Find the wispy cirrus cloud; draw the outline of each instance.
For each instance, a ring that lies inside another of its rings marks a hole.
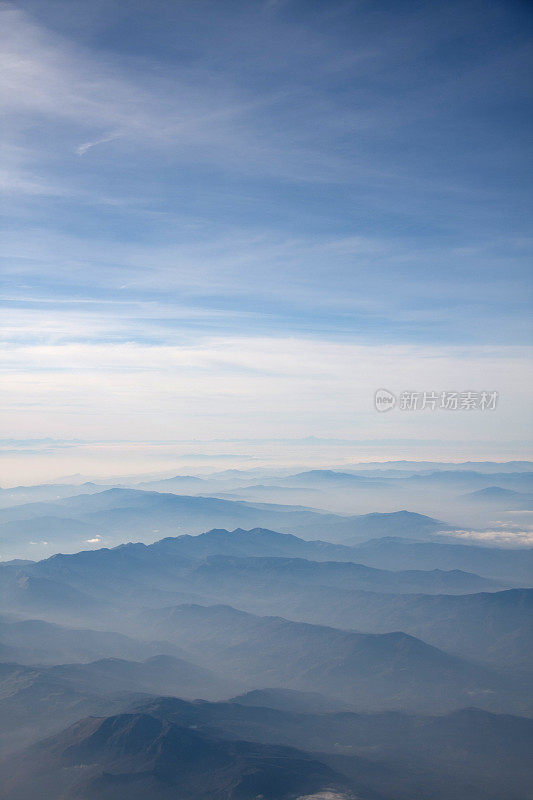
[[[205,317],[203,321],[254,328],[312,333],[313,324],[317,336],[353,333],[366,342],[393,333],[403,340],[462,341],[467,334],[469,340],[521,342],[528,329],[528,295],[522,291],[521,266],[526,264],[526,250],[510,242],[488,242],[467,252],[456,252],[456,248],[390,236],[288,236],[272,231],[236,228],[224,231],[204,231],[177,218],[172,241],[151,242],[104,240],[30,229],[22,239],[17,231],[4,234],[4,274],[9,283],[12,302],[24,307],[27,322],[34,313],[36,336],[49,329],[38,321],[38,304],[57,297],[59,308],[68,300],[101,304],[92,329],[99,334],[106,326],[115,331],[119,321],[127,338],[127,316],[131,332],[152,319],[162,341],[175,335],[177,321]],[[492,323],[496,315],[505,324],[495,328]],[[482,261],[486,272],[480,281],[479,265]],[[20,307],[8,319],[22,314]],[[20,281],[21,290],[11,288]],[[81,307],[79,319],[87,315]],[[429,264],[432,278],[428,281]]]
[[[99,145],[108,143],[120,138],[121,134],[119,133],[115,133],[113,134],[106,135],[101,138],[91,141],[86,142],[76,147],[76,153],[81,156],[86,154],[89,150]]]
[[[524,104],[527,54],[520,11],[505,4],[435,2],[426,7],[378,9],[356,4],[280,3],[201,3],[136,3],[136,13],[114,0],[104,3],[23,0],[0,7],[6,42],[1,54],[5,188],[9,194],[3,243],[5,400],[8,424],[26,434],[72,432],[76,423],[91,436],[136,422],[146,437],[172,430],[247,435],[261,427],[265,435],[324,433],[371,439],[393,423],[367,415],[367,400],[377,386],[409,380],[423,387],[490,382],[510,399],[496,432],[485,418],[447,420],[446,437],[515,439],[527,366],[521,347],[531,341],[529,306],[531,242],[526,223]],[[436,438],[436,418],[415,416],[402,422],[408,437]]]
[[[3,413],[36,437],[41,424],[56,438],[131,437],[132,428],[139,438],[252,438],[308,435],[312,431],[326,437],[396,439],[400,424],[403,438],[493,440],[495,449],[509,439],[517,439],[529,429],[528,415],[520,396],[528,364],[528,352],[512,348],[448,348],[363,346],[340,342],[271,337],[202,337],[188,343],[161,346],[136,343],[85,343],[7,346],[3,348]],[[373,402],[374,391],[382,385],[398,393],[407,389],[425,391],[494,389],[500,393],[500,404],[495,412],[395,412],[385,415],[376,413]]]
[[[0,98],[14,134],[25,136],[29,149],[43,145],[30,134],[36,117],[44,124],[59,126],[60,134],[55,146],[74,150],[79,156],[99,144],[122,140],[127,152],[132,146],[172,150],[174,159],[193,157],[200,162],[230,164],[233,169],[274,172],[287,171],[289,177],[296,177],[298,169],[302,169],[301,178],[307,180],[314,160],[316,170],[321,171],[317,152],[303,141],[290,148],[280,140],[276,145],[275,127],[266,140],[256,112],[266,107],[272,110],[292,92],[287,89],[253,93],[233,82],[231,74],[198,65],[195,69],[169,70],[152,74],[131,60],[125,62],[111,56],[96,55],[35,23],[29,16],[15,7],[4,5],[0,12],[7,41],[0,58],[4,81]],[[343,159],[338,158],[337,162],[337,179],[344,181],[342,174]],[[89,132],[94,135],[89,140],[78,140]],[[322,153],[322,159],[326,157],[331,167],[336,161]]]

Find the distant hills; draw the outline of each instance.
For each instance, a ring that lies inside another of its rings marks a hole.
[[[251,690],[233,698],[230,702],[242,705],[280,710],[285,712],[312,713],[318,714],[354,710],[351,706],[341,700],[326,696],[317,692],[304,692],[291,689],[266,688]]]
[[[465,709],[445,716],[425,717],[403,714],[313,713],[244,704],[239,700],[224,703],[188,702],[173,698],[151,698],[132,703],[128,711],[84,720],[0,764],[1,798],[23,800],[36,796],[56,800],[58,790],[66,800],[80,799],[91,800],[137,800],[149,796],[159,800],[182,797],[186,800],[210,800],[217,796],[254,800],[260,795],[266,800],[311,800],[410,800],[414,797],[437,797],[441,800],[500,800],[528,798],[530,776],[526,761],[533,733],[532,720]]]
[[[352,549],[321,542],[307,542],[291,535],[257,529],[250,531],[212,531],[198,537],[167,538],[151,545],[133,544],[69,555],[57,555],[37,563],[0,565],[0,596],[7,611],[71,615],[58,619],[83,618],[90,621],[101,616],[105,602],[113,604],[107,613],[112,615],[114,606],[131,608],[203,600],[246,604],[284,598],[292,605],[295,599],[303,600],[319,590],[323,591],[322,608],[327,611],[335,601],[348,608],[344,595],[360,591],[390,593],[461,594],[467,592],[496,591],[506,584],[458,570],[381,570],[346,560],[354,555]],[[284,552],[299,553],[301,557],[281,557]],[[339,551],[342,561],[332,560]],[[224,551],[243,555],[223,555]],[[247,555],[257,551],[261,556]]]
[[[304,590],[313,586],[350,590],[399,593],[460,594],[484,591],[494,591],[503,588],[504,584],[469,573],[456,570],[452,571],[430,570],[390,571],[380,570],[355,563],[331,561],[319,562],[296,558],[245,557],[210,556],[187,575],[196,589],[203,585],[205,593],[216,591],[229,582],[248,582],[251,590],[254,585],[259,589],[265,583],[274,591],[299,586]]]
[[[377,634],[360,634],[328,627],[288,621],[281,618],[256,616],[225,606],[206,607],[190,605],[166,609],[145,611],[144,623],[159,636],[172,640],[192,654],[193,659],[257,686],[275,686],[317,692],[342,699],[362,709],[392,709],[447,710],[471,703],[492,709],[495,695],[507,694],[505,680],[489,670],[469,664],[403,633]]]
[[[292,745],[312,752],[355,779],[358,787],[366,786],[366,792],[390,800],[411,800],[415,797],[437,797],[441,800],[500,800],[504,797],[518,800],[529,796],[531,771],[527,762],[533,735],[533,720],[507,715],[497,715],[470,708],[440,716],[422,716],[395,712],[382,714],[340,713],[302,713],[270,707],[251,707],[237,699],[238,705],[226,703],[209,704],[183,703],[178,700],[162,699],[141,704],[135,709],[199,729],[222,731],[233,739],[245,738]],[[281,696],[274,702],[280,705]]]
[[[417,594],[396,595],[371,592],[345,593],[342,604],[339,598],[325,598],[321,608],[315,608],[307,614],[301,603],[292,607],[287,598],[283,598],[284,613],[292,618],[306,619],[315,623],[327,623],[342,627],[353,627],[358,629],[383,632],[400,629],[464,658],[489,665],[495,668],[520,674],[531,674],[533,647],[533,589],[525,589],[490,593],[479,593],[455,596],[441,594],[433,596]],[[280,611],[281,604],[271,611]]]
[[[283,534],[263,528],[248,530],[240,528],[231,531],[217,528],[197,536],[186,535],[162,541],[161,547],[168,547],[189,557],[200,558],[215,555],[237,556],[303,558],[318,562],[323,561],[352,562],[387,570],[457,570],[470,572],[499,581],[509,581],[513,584],[529,585],[533,580],[533,548],[499,548],[437,542],[418,542],[399,537],[384,537],[349,546],[318,540],[308,540],[289,534]],[[373,514],[364,518],[371,523],[374,519]],[[395,519],[405,517],[400,513]]]
[[[530,586],[533,582],[533,547],[525,548],[515,548],[489,547],[472,544],[437,542],[417,542],[395,537],[376,538],[350,548],[350,558],[362,563],[382,569],[433,569],[437,568],[445,570],[461,569],[498,580],[507,581],[524,586]],[[340,560],[340,552],[336,559]]]
[[[86,663],[61,663],[54,665],[23,665],[15,663],[0,663],[0,750],[6,752],[55,732],[89,714],[103,715],[127,709],[135,699],[154,694],[173,695],[191,699],[198,697],[216,699],[227,697],[243,688],[241,683],[232,681],[188,660],[163,654],[140,661],[106,658]],[[166,651],[174,649],[170,644]]]
[[[236,531],[214,530],[197,537],[186,536],[165,539],[151,545],[134,544],[69,555],[58,555],[38,563],[0,566],[0,592],[5,610],[69,623],[82,619],[86,625],[96,626],[104,613],[111,626],[130,634],[136,625],[124,626],[141,608],[185,604],[228,604],[260,615],[271,614],[308,622],[378,633],[403,631],[460,656],[523,673],[533,646],[531,628],[531,590],[499,591],[502,583],[459,570],[383,570],[356,563],[355,558],[392,561],[398,551],[405,560],[439,563],[439,558],[457,563],[466,558],[491,572],[501,556],[502,570],[509,575],[525,573],[531,563],[531,551],[504,551],[456,545],[437,545],[384,539],[353,548],[317,541],[306,541],[291,535],[260,529]],[[145,638],[154,639],[151,630]]]
[[[15,620],[7,618],[0,618],[0,660],[25,664],[51,665],[60,663],[87,662],[105,658],[140,660],[165,652],[175,655],[184,655],[176,647],[167,642],[142,641],[111,631],[93,630],[86,628],[71,628],[35,619]]]
[[[527,800],[530,796],[529,749],[533,743],[531,683],[533,676],[533,548],[493,546],[502,531],[508,543],[528,541],[528,512],[533,509],[533,464],[527,462],[450,464],[393,462],[318,468],[228,470],[211,474],[125,477],[104,484],[75,477],[57,483],[0,490],[0,677],[0,800],[146,800],[260,800]]]
[[[210,528],[268,528],[310,539],[321,539],[356,546],[367,539],[392,536],[424,541],[452,541],[454,529],[491,529],[492,513],[530,511],[533,494],[533,471],[527,463],[511,463],[504,465],[487,464],[473,465],[381,465],[299,471],[234,470],[208,475],[184,475],[112,486],[92,482],[47,484],[0,489],[0,557],[6,560],[23,557],[38,560],[61,550],[73,552],[100,544],[111,545],[134,539],[146,542],[183,533],[198,534]],[[516,520],[508,515],[503,520],[513,532]],[[403,510],[411,508],[425,513]]]
[[[482,474],[518,472],[533,472],[533,461],[514,460],[505,462],[483,461],[452,462],[432,461],[419,461],[397,460],[393,461],[369,462],[350,465],[351,470],[364,473],[369,470],[378,471],[396,470],[409,473],[441,471],[474,471]]]
[[[323,791],[334,792],[330,797],[356,800],[347,778],[311,756],[292,748],[241,741],[224,740],[147,714],[137,713],[104,718],[87,718],[48,742],[39,745],[4,769],[3,780],[4,788],[0,796],[15,799],[33,796],[47,800],[56,800],[58,793],[67,800],[143,800],[148,797],[158,800],[210,800],[217,796],[254,800],[259,797],[269,800],[290,800]]]
[[[533,548],[484,547],[445,539],[438,519],[409,512],[356,515],[323,513],[308,508],[120,488],[3,508],[0,528],[14,536],[33,536],[47,524],[71,546],[75,536],[87,537],[86,550],[0,564],[0,800],[145,800],[260,800],[525,800],[530,797],[529,749],[533,742],[531,682],[533,657]],[[372,481],[335,474],[325,477],[319,469],[301,480],[338,485],[340,494]],[[202,534],[194,527],[214,517],[239,521],[229,531],[220,522]],[[101,541],[136,537],[146,540],[102,548]],[[285,531],[260,523],[246,529],[246,520],[280,521]],[[457,489],[452,476],[448,496]]]
[[[109,658],[87,663],[61,664],[47,667],[19,667],[18,677],[26,691],[29,683],[44,682],[50,685],[71,686],[72,690],[95,695],[105,695],[120,692],[128,692],[158,694],[170,694],[188,698],[203,697],[207,698],[220,697],[231,692],[234,685],[229,681],[225,682],[207,669],[183,659],[161,654],[142,661],[132,661],[116,658]],[[14,687],[16,682],[12,674],[9,687]]]
[[[464,502],[467,502],[485,505],[493,505],[499,508],[509,510],[533,510],[533,492],[519,492],[497,486],[492,486],[482,489],[462,495],[460,499]]]
[[[53,503],[30,503],[0,510],[0,551],[6,559],[42,553],[46,555],[64,549],[75,551],[100,543],[114,544],[135,539],[150,542],[168,535],[175,536],[181,533],[199,533],[214,527],[266,527],[311,538],[323,538],[350,544],[376,536],[398,535],[418,539],[430,538],[447,524],[423,515],[404,511],[394,513],[347,516],[319,512],[304,507],[253,503],[216,498],[167,494],[129,489],[111,489],[96,493],[72,496]]]
[[[52,484],[45,484],[30,486],[17,486],[9,488],[0,488],[0,509],[28,503],[45,502],[53,502],[57,500],[75,495],[97,493],[111,487],[108,487],[88,481],[80,484],[64,484],[60,483]]]

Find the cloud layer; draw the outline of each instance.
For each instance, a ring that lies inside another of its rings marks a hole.
[[[5,42],[1,52],[4,166],[1,178],[8,198],[3,245],[3,412],[6,436],[123,438],[308,436],[493,441],[495,455],[523,436],[526,424],[524,391],[532,382],[525,348],[530,344],[531,242],[525,211],[529,200],[524,168],[528,155],[526,115],[529,13],[516,3],[433,3],[425,8],[407,4],[285,3],[146,2],[25,0],[0,6]],[[376,416],[370,404],[378,386],[400,389],[496,389],[503,399],[496,417]]]

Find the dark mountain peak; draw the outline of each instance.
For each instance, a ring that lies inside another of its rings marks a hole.
[[[284,533],[283,533],[260,527],[256,527],[249,529],[237,528],[231,531],[224,529],[213,529],[201,535],[201,536],[208,537],[214,535],[227,535],[237,537],[244,537],[249,538],[253,537],[278,538],[282,538],[291,539],[299,541],[304,541],[293,535]]]
[[[312,476],[329,478],[333,477],[335,478],[340,477],[349,479],[355,476],[350,473],[346,473],[333,470],[324,470],[316,469],[302,472],[288,477],[295,477]]]
[[[145,756],[153,744],[155,739],[168,729],[170,724],[145,713],[133,713],[113,716],[94,721],[94,729],[91,731],[85,720],[71,730],[74,739],[81,739],[65,749],[64,756],[69,760],[77,760],[81,757],[94,759],[101,755],[105,756],[106,761],[118,756],[141,754]]]
[[[463,498],[469,498],[473,499],[477,498],[481,499],[486,498],[500,498],[505,499],[519,498],[523,496],[523,494],[514,490],[503,488],[499,486],[491,486],[460,496]]]
[[[140,542],[128,542],[109,549],[121,553],[142,553],[150,549],[150,545]]]
[[[106,489],[99,493],[100,496],[109,497],[136,497],[141,490],[124,487],[111,487],[113,488]]]
[[[240,539],[265,538],[263,539],[274,538],[284,538],[303,541],[292,535],[278,532],[266,528],[256,527],[251,529],[237,528],[231,530],[220,528],[215,528],[198,535],[198,536],[189,538],[195,538],[199,541],[204,541],[210,539],[231,539],[235,540]]]
[[[302,691],[275,687],[277,688],[256,689],[232,698],[229,702],[240,705],[272,709],[292,713],[334,713],[351,710],[350,706],[340,700],[333,699],[317,692]]]
[[[245,800],[287,800],[330,791],[335,798],[354,798],[347,779],[314,757],[294,748],[213,736],[146,713],[138,712],[102,718],[85,719],[16,759],[8,778],[22,788],[17,796],[31,797],[41,794],[39,787],[54,788],[45,797],[58,796],[57,787],[62,786],[61,796],[70,800],[74,798],[126,800],[132,797],[170,800],[177,797],[187,800],[211,800],[215,797]]]
[[[204,479],[196,476],[188,475],[176,475],[168,478],[160,479],[157,481],[153,481],[154,483],[158,482],[159,483],[165,483],[173,481],[181,481],[179,480],[187,481],[191,481],[200,483],[204,483]]]
[[[228,618],[239,620],[250,618],[257,618],[256,616],[247,612],[239,610],[229,605],[225,604],[202,605],[193,603],[191,604],[181,604],[170,608],[169,610],[186,612],[200,616],[211,616],[215,615],[219,616],[223,615]]]
[[[372,512],[361,516],[361,518],[383,518],[394,519],[409,520],[407,519],[429,522],[439,524],[445,524],[440,521],[426,515],[410,511],[404,509],[393,512]]]

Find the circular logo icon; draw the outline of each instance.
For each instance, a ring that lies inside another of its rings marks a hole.
[[[395,407],[396,402],[396,398],[394,394],[389,391],[385,389],[378,389],[375,393],[374,401],[376,410],[380,412],[385,412],[390,410]]]

